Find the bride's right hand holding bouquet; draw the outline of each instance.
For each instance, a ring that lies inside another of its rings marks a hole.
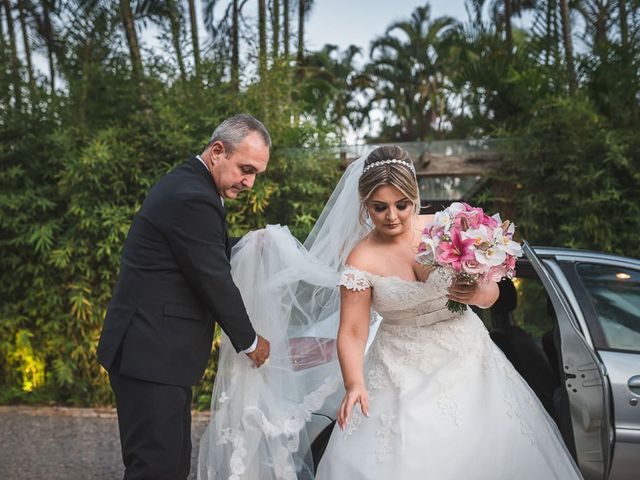
[[[470,206],[466,203],[455,202],[435,215],[433,222],[427,225],[423,231],[416,259],[420,264],[443,270],[452,276],[452,283],[473,284],[480,280],[497,282],[504,278],[512,278],[515,274],[516,258],[522,256],[522,247],[512,239],[516,226],[508,220],[502,221],[499,214],[489,216],[480,208]],[[446,307],[453,312],[464,312],[467,308],[466,304],[449,300]]]

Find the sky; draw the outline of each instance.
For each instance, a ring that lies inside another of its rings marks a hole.
[[[314,0],[314,4],[306,21],[305,47],[307,51],[320,49],[326,44],[335,44],[343,51],[352,44],[362,48],[362,56],[355,60],[356,64],[368,61],[370,42],[377,37],[383,35],[390,24],[399,21],[408,20],[415,9],[428,3],[431,7],[431,19],[447,15],[466,23],[469,19],[465,6],[465,0],[384,0]],[[161,51],[166,50],[167,55],[172,55],[172,51],[158,41],[159,29],[150,24],[147,29],[142,29],[141,40],[143,47]],[[196,0],[196,7],[198,11],[200,47],[206,49],[207,33],[203,25],[202,0]],[[42,72],[47,72],[45,57],[38,52],[35,56],[36,67]],[[218,1],[213,16],[219,20],[229,1]],[[257,1],[250,1],[245,8],[244,13],[251,17],[255,15]],[[291,26],[294,36],[292,40],[292,48],[295,52],[297,18],[295,14],[291,21]],[[526,25],[531,19],[517,19],[513,19],[514,26]],[[488,20],[488,6],[491,2],[487,0],[483,19]],[[292,4],[297,0],[290,0]]]
[[[328,43],[339,45],[341,51],[352,44],[363,48],[363,53],[368,57],[369,45],[370,41],[377,37],[382,35],[391,23],[408,19],[416,7],[425,5],[425,0],[315,0],[307,24],[306,49],[315,50]],[[459,20],[467,21],[468,17],[465,9],[464,0],[431,0],[431,19],[446,15],[451,16]]]
[[[418,7],[429,3],[431,7],[431,19],[447,15],[464,22],[469,20],[465,5],[465,0],[315,0],[306,22],[305,45],[306,50],[316,50],[327,44],[336,44],[342,51],[352,44],[362,48],[363,55],[368,58],[370,42],[375,38],[384,34],[390,23],[409,19],[413,11]],[[227,0],[219,0],[214,12],[215,18],[220,18],[228,4]],[[250,0],[242,12],[250,16],[255,16],[257,2]],[[297,29],[297,13],[291,20],[291,26],[294,36]],[[488,12],[491,1],[487,0],[484,11],[485,22],[489,17]],[[512,23],[516,26],[529,21],[514,18]],[[202,24],[200,31],[201,42],[206,39],[206,33]],[[196,0],[196,5],[199,9],[203,0]],[[295,48],[296,36],[292,40]],[[298,0],[290,0],[292,4]],[[202,13],[199,19],[202,23]]]
[[[315,0],[306,22],[305,45],[306,50],[318,50],[326,44],[335,44],[343,51],[352,44],[362,48],[362,62],[368,59],[370,42],[377,37],[383,35],[389,25],[395,22],[409,19],[412,12],[418,7],[429,3],[431,7],[431,19],[447,15],[464,22],[469,19],[465,6],[465,0]],[[141,42],[144,47],[163,50],[158,38],[159,29],[152,24],[147,24],[147,28],[141,28]],[[202,6],[203,0],[195,0],[198,13],[199,33],[201,48],[207,44],[208,35],[204,27]],[[214,18],[220,19],[228,3],[227,0],[218,0],[214,12]],[[255,16],[256,2],[251,0],[242,11],[249,16]],[[35,60],[37,67],[43,72],[47,71],[45,59],[39,52]],[[295,13],[290,23],[294,35],[292,47],[295,51],[297,24],[297,17]],[[514,26],[528,23],[528,19],[521,20],[514,17],[513,22]],[[488,10],[489,0],[485,5],[484,19],[488,21]],[[290,0],[292,4],[298,0]],[[184,41],[188,41],[187,34]]]

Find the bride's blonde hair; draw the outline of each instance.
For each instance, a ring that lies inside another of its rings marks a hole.
[[[359,180],[358,189],[361,203],[360,212],[360,219],[363,220],[366,213],[366,202],[377,188],[384,185],[392,185],[404,194],[413,204],[415,214],[419,212],[420,207],[419,190],[415,173],[412,167],[413,163],[407,151],[400,147],[392,145],[378,147],[369,154],[364,163],[363,172]],[[390,160],[395,160],[398,162],[386,162]]]

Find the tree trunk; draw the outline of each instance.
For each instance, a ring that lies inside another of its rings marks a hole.
[[[181,25],[178,6],[175,0],[168,0],[167,5],[171,31],[172,41],[175,51],[179,69],[181,78],[184,80],[186,79],[186,74],[184,62],[180,44],[181,30]]]
[[[554,0],[547,0],[545,8],[545,26],[546,44],[545,48],[544,63],[546,67],[550,64],[551,50],[555,40],[553,37],[553,20],[554,4]]]
[[[5,9],[8,34],[9,38],[10,54],[11,73],[15,105],[16,110],[20,110],[22,106],[21,83],[19,64],[17,53],[17,47],[14,24],[11,9],[10,0],[2,0]]]
[[[28,33],[24,4],[23,0],[17,0],[18,7],[19,19],[23,36],[24,54],[26,59],[29,88],[32,104],[35,104],[37,92],[36,91],[35,79],[32,62],[31,48]]]
[[[576,78],[573,57],[573,51],[571,34],[570,17],[568,2],[568,0],[560,0],[560,11],[563,34],[563,43],[568,73],[569,77],[568,81],[569,93],[573,95],[576,89]]]
[[[628,29],[627,16],[628,18],[626,0],[618,0],[619,15],[621,38],[621,43],[623,50],[623,52],[627,53],[629,48],[628,33]]]
[[[2,13],[2,9],[0,7],[0,69],[1,67],[4,74],[5,70],[7,63],[6,57],[7,49],[4,33],[4,24],[2,19],[3,17]]]
[[[267,50],[266,27],[266,11],[265,0],[258,0],[258,4],[259,44],[259,73],[261,78],[263,79],[266,72],[267,62]]]
[[[235,91],[239,91],[239,17],[238,0],[233,0],[232,23],[232,47],[231,70],[231,80],[232,86]]]
[[[119,0],[121,17],[126,35],[127,41],[129,47],[132,66],[132,71],[134,76],[139,82],[142,78],[143,67],[141,57],[135,26],[130,4],[130,0]]]
[[[4,77],[7,73],[7,68],[9,65],[9,60],[7,56],[9,49],[6,43],[4,31],[3,12],[3,8],[0,7],[0,75]],[[4,102],[6,99],[7,103],[10,96],[10,87],[8,83],[3,83],[2,91],[0,91],[0,97]]]
[[[553,11],[553,40],[554,52],[553,50],[554,58],[554,63],[559,65],[562,61],[559,51],[560,52],[561,45],[563,41],[558,29],[559,22],[558,21],[558,5],[557,0],[554,0],[552,5]]]
[[[53,31],[50,17],[49,6],[49,0],[43,0],[43,10],[44,32],[45,39],[47,46],[48,61],[49,65],[50,88],[52,96],[55,92],[55,67],[53,50],[54,48],[53,41]]]
[[[610,44],[607,37],[608,29],[608,20],[611,14],[610,9],[613,5],[607,1],[605,2],[600,2],[596,4],[597,10],[597,15],[596,20],[593,25],[594,31],[594,49],[603,61],[603,63],[607,61],[607,54]]]
[[[505,33],[505,37],[507,49],[508,54],[511,54],[513,50],[512,23],[511,25],[512,7],[511,0],[504,0],[504,13]]]
[[[190,19],[191,34],[192,38],[192,43],[194,59],[194,65],[196,78],[199,82],[200,78],[200,56],[198,34],[196,13],[195,4],[195,0],[188,0]]]
[[[273,34],[272,41],[272,56],[274,60],[278,58],[279,54],[280,28],[280,5],[279,0],[272,0],[272,30]]]
[[[283,32],[284,54],[285,58],[288,58],[289,54],[290,33],[289,30],[289,0],[283,0],[283,18],[284,28]]]
[[[298,17],[298,35],[297,58],[297,62],[299,67],[303,65],[304,59],[304,25],[305,13],[306,5],[305,7],[306,0],[299,0]]]

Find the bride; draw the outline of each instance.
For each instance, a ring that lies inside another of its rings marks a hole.
[[[471,309],[462,314],[447,311],[447,299],[487,308],[498,298],[497,284],[491,282],[468,285],[453,284],[440,270],[430,271],[417,265],[415,259],[421,230],[432,218],[418,215],[419,195],[413,164],[403,148],[381,147],[349,166],[304,246],[299,244],[284,227],[271,226],[246,236],[236,248],[232,259],[233,273],[254,324],[273,343],[268,368],[255,369],[223,339],[212,399],[212,418],[200,446],[198,479],[314,479],[313,465],[309,453],[309,421],[312,412],[341,395],[336,424],[315,477],[319,480],[410,479],[582,479],[551,419],[533,393],[489,337],[483,323]]]

